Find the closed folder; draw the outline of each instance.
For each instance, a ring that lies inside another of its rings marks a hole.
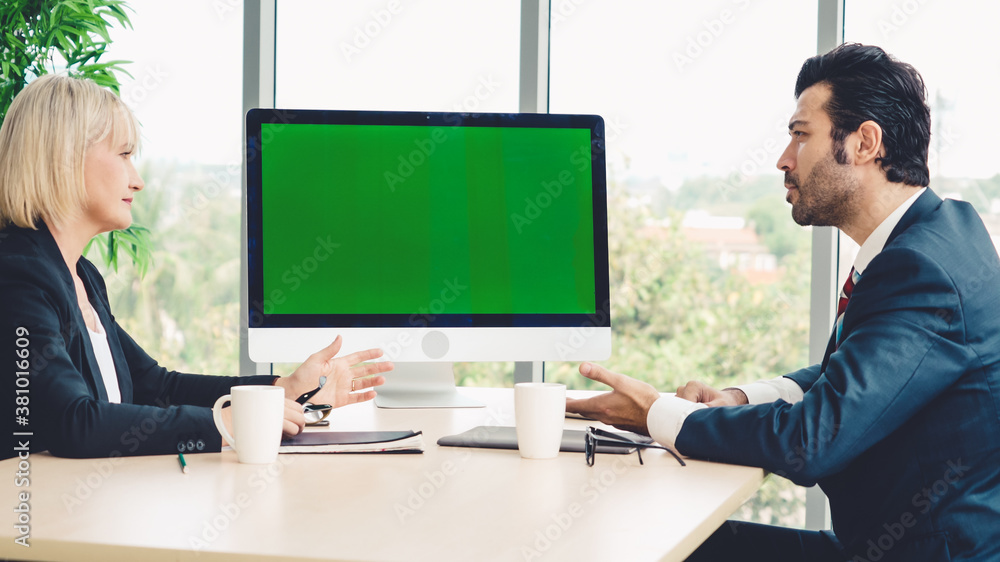
[[[339,431],[307,431],[295,436],[283,438],[278,453],[423,453],[422,431],[373,431],[361,432]]]
[[[479,426],[457,435],[446,436],[439,439],[437,443],[442,446],[471,447],[505,449],[517,449],[516,427],[498,426]],[[585,449],[585,430],[564,429],[560,448],[561,452],[578,452],[583,453]],[[597,452],[604,454],[627,454],[634,451],[636,447],[608,445],[602,442],[598,444]],[[653,439],[628,432],[620,432],[619,434],[635,442],[651,443]]]

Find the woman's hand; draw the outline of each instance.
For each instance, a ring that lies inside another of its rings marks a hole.
[[[365,363],[383,356],[381,349],[371,349],[350,354],[340,357],[336,357],[342,346],[342,337],[338,336],[329,346],[313,354],[291,375],[277,380],[275,384],[285,387],[286,398],[294,401],[299,396],[320,386],[320,377],[326,377],[326,382],[321,390],[308,400],[315,404],[330,404],[335,408],[373,399],[376,393],[372,389],[385,383],[385,377],[376,375],[392,370],[393,364],[389,361]],[[370,391],[352,393],[359,390]]]
[[[285,436],[293,436],[301,433],[305,426],[306,422],[303,411],[302,405],[293,400],[285,398],[284,415],[282,431]]]
[[[284,403],[283,422],[282,431],[284,435],[291,436],[299,434],[303,429],[306,423],[302,409],[302,405],[292,400],[286,398]],[[231,404],[221,408],[221,418],[226,430],[230,435],[234,435],[234,426],[232,416],[232,409]],[[222,442],[223,446],[230,445],[223,436]]]

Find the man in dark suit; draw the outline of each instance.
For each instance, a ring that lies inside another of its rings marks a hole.
[[[822,362],[779,378],[720,391],[694,381],[681,387],[675,396],[661,396],[652,386],[588,363],[580,366],[583,375],[610,385],[614,391],[592,399],[568,401],[566,409],[648,435],[688,456],[764,468],[804,486],[818,483],[830,499],[834,533],[802,531],[750,524],[724,524],[692,555],[691,560],[850,560],[881,561],[1000,560],[1000,259],[980,218],[967,203],[941,199],[927,187],[930,117],[923,80],[912,66],[894,60],[878,47],[849,44],[805,61],[796,84],[797,107],[789,122],[790,142],[779,160],[794,220],[801,225],[836,226],[861,246],[838,306],[838,319]]]

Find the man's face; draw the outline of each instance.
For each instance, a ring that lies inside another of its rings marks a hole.
[[[803,91],[798,100],[797,107],[789,123],[790,142],[777,163],[777,167],[785,173],[786,201],[792,204],[792,217],[798,225],[831,226],[840,227],[847,223],[855,212],[859,194],[859,181],[854,174],[850,161],[845,164],[838,164],[834,156],[834,143],[831,135],[833,124],[826,112],[825,105],[831,94],[831,89],[825,84],[816,84]]]

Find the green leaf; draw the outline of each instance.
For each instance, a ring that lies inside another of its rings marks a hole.
[[[54,37],[58,42],[61,49],[65,51],[70,51],[72,48],[71,44],[64,34],[61,29],[57,29],[54,33]]]

